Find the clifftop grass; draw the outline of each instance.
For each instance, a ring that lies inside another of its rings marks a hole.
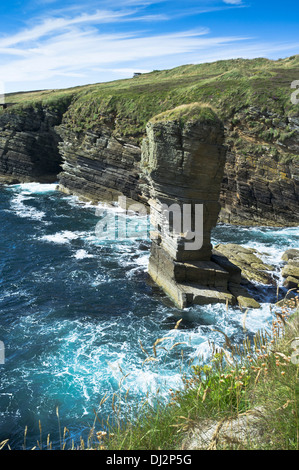
[[[6,98],[7,103],[15,103],[15,107],[26,107],[40,104],[53,107],[58,106],[60,100],[68,99],[71,103],[65,119],[71,123],[74,119],[79,128],[91,128],[110,115],[118,119],[117,127],[119,131],[127,132],[128,127],[136,126],[138,132],[143,132],[146,122],[156,115],[181,105],[197,102],[203,102],[212,106],[222,119],[228,118],[238,110],[248,106],[255,106],[275,112],[282,116],[298,114],[298,109],[290,100],[291,92],[291,82],[299,78],[299,54],[288,58],[275,61],[261,58],[249,60],[245,59],[226,60],[203,64],[181,66],[170,70],[156,71],[140,75],[139,77],[60,90],[48,90],[8,94]]]
[[[210,107],[221,120],[233,126],[230,136],[230,146],[239,153],[257,158],[264,152],[263,147],[271,147],[271,153],[283,162],[289,162],[296,157],[296,151],[288,149],[288,144],[294,140],[294,129],[290,127],[287,118],[298,115],[298,105],[291,103],[291,96],[294,91],[291,87],[292,82],[299,79],[299,55],[274,61],[262,58],[225,60],[209,63],[182,66],[169,70],[155,71],[133,78],[89,85],[62,90],[47,90],[7,94],[6,99],[7,104],[14,103],[5,110],[0,110],[0,114],[4,112],[21,113],[30,107],[36,108],[45,107],[54,112],[63,113],[63,125],[73,131],[77,132],[96,131],[104,124],[110,127],[115,135],[133,139],[138,144],[144,135],[147,122],[159,114],[161,118],[171,117],[169,110],[194,103],[200,103]]]
[[[179,106],[175,108],[164,112],[153,117],[149,122],[154,123],[172,121],[179,121],[182,126],[188,121],[195,121],[199,120],[207,122],[219,122],[219,118],[209,105],[198,103],[192,103]]]

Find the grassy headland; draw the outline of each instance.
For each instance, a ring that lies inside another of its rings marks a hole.
[[[253,133],[258,144],[272,144],[277,151],[282,151],[276,142],[284,142],[292,137],[293,130],[283,125],[285,118],[298,115],[298,107],[291,102],[291,82],[299,78],[299,54],[288,58],[275,61],[262,58],[249,60],[245,59],[225,60],[203,64],[182,66],[169,70],[155,71],[133,78],[89,85],[62,90],[48,90],[7,94],[6,99],[7,103],[16,103],[8,108],[8,112],[19,112],[29,107],[47,106],[54,111],[67,108],[63,123],[78,132],[95,129],[102,123],[110,123],[116,134],[132,137],[138,139],[144,134],[146,123],[155,116],[178,106],[199,102],[209,105],[222,120],[229,121],[235,128],[234,142],[244,147],[251,145],[250,138],[243,140],[240,127],[248,136]],[[261,117],[257,120],[250,110],[255,109]]]

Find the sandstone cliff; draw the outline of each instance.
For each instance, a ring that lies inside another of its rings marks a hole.
[[[0,115],[0,180],[8,182],[17,182],[38,181],[49,182],[57,180],[57,175],[60,171],[61,156],[58,149],[58,145],[59,137],[55,130],[55,126],[61,123],[62,116],[62,112],[53,111],[46,107],[41,106],[35,107],[30,106],[24,110],[12,111],[8,111]]]
[[[220,221],[236,224],[247,225],[298,225],[299,221],[298,207],[299,185],[299,119],[292,117],[284,117],[251,106],[235,114],[232,120],[226,125],[226,144],[228,149],[225,170],[220,197],[221,208]]]
[[[62,124],[56,129],[62,139],[59,145],[59,150],[63,160],[62,171],[59,176],[59,187],[61,191],[77,195],[95,202],[102,201],[117,201],[119,195],[124,195],[134,200],[138,200],[138,183],[139,177],[138,164],[140,160],[141,150],[132,139],[125,139],[113,135],[113,129],[106,123],[97,129],[83,133],[77,133]]]
[[[140,167],[141,143],[146,133],[146,125],[154,116],[181,105],[195,102],[208,103],[224,123],[225,144],[227,148],[226,161],[221,187],[220,198],[221,210],[219,220],[231,223],[253,225],[299,225],[299,167],[298,148],[299,136],[298,105],[291,103],[291,82],[299,77],[299,55],[278,61],[270,61],[266,59],[220,61],[210,64],[188,65],[171,70],[151,72],[134,79],[87,86],[67,91],[52,90],[8,97],[15,105],[0,111],[0,178],[5,181],[19,181],[33,179],[59,180],[61,190],[95,200],[117,198],[117,194],[123,194],[135,200],[147,201],[148,189],[144,183]]]

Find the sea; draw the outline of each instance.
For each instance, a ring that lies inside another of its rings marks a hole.
[[[87,441],[93,431],[105,431],[108,422],[116,417],[121,420],[133,420],[138,406],[151,405],[170,400],[170,391],[183,388],[184,378],[191,374],[191,365],[208,363],[215,348],[223,348],[226,333],[233,344],[243,344],[244,338],[270,327],[275,315],[272,307],[277,299],[277,287],[257,285],[261,308],[246,310],[246,326],[244,330],[244,310],[219,304],[202,306],[193,306],[182,311],[174,306],[169,300],[150,280],[147,273],[150,245],[147,228],[147,216],[132,212],[127,214],[117,206],[93,205],[56,191],[56,184],[27,183],[0,187],[0,443],[6,440],[11,449],[45,449],[50,446],[55,449],[76,447]],[[282,266],[281,256],[287,248],[299,248],[299,227],[272,228],[268,227],[245,227],[220,224],[212,232],[212,243],[236,243],[257,249],[263,260],[277,267],[273,275],[277,284],[282,285],[280,270]],[[116,221],[130,228],[125,234],[114,229]],[[109,222],[103,237],[103,214]]]

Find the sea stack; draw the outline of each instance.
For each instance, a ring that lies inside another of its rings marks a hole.
[[[240,292],[241,270],[221,254],[213,254],[211,240],[211,229],[216,226],[220,210],[219,197],[226,159],[226,149],[224,145],[224,129],[223,124],[214,111],[209,107],[195,103],[190,105],[181,106],[156,116],[148,122],[146,129],[147,135],[143,142],[141,164],[144,179],[148,187],[152,231],[151,236],[152,243],[148,269],[149,274],[179,308],[184,308],[194,304],[219,303],[237,304],[239,294],[248,297],[248,293]],[[237,297],[229,290],[231,286],[238,289]],[[252,307],[258,304],[252,299]]]

